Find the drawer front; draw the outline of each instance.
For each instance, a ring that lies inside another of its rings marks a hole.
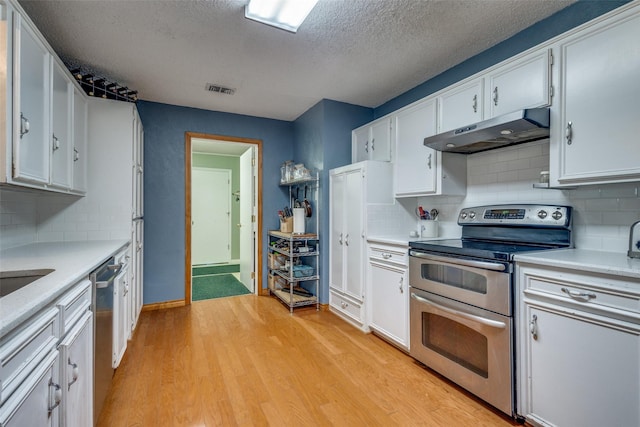
[[[546,296],[558,301],[574,304],[600,311],[614,313],[625,313],[640,320],[640,284],[630,282],[614,276],[593,276],[564,271],[559,271],[523,268],[521,276],[524,280],[523,287],[525,295],[542,297]]]
[[[408,247],[405,247],[392,245],[370,244],[369,249],[369,255],[370,259],[375,260],[392,263],[394,264],[408,266]]]
[[[16,389],[28,375],[49,352],[54,349],[58,340],[59,328],[58,308],[51,308],[27,321],[28,326],[15,334],[11,334],[0,342],[0,402],[4,402]]]
[[[77,284],[60,299],[57,304],[60,314],[60,337],[64,336],[90,308],[92,302],[91,287],[91,282],[87,279]]]
[[[330,306],[337,311],[353,320],[362,326],[364,319],[364,311],[362,305],[331,290],[330,293]]]

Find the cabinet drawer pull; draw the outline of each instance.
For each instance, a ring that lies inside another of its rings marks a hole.
[[[23,115],[21,112],[20,117],[20,138],[24,137],[22,136],[28,133],[30,129],[30,124],[28,118]]]
[[[573,291],[563,287],[561,290],[563,292],[573,299],[583,302],[588,302],[592,299],[596,299],[596,295],[594,293],[586,292],[581,292]]]
[[[50,389],[53,388],[53,391],[50,395],[50,404],[48,408],[48,413],[51,414],[56,407],[60,405],[62,398],[62,391],[60,385],[54,383],[52,379],[49,379],[49,385]]]
[[[69,357],[68,361],[68,365],[71,366],[72,370],[72,381],[68,383],[68,390],[70,390],[71,386],[78,380],[79,374],[79,369],[77,363],[72,363]]]
[[[537,340],[537,315],[533,315],[531,320],[530,323],[530,332],[534,340]]]
[[[572,143],[572,123],[570,120],[567,124],[565,137],[566,136],[567,145],[571,145]]]
[[[392,254],[388,253],[382,253],[382,257],[385,259],[389,259],[392,258]]]

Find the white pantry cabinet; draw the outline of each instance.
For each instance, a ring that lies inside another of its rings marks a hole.
[[[395,145],[396,155],[394,165],[394,193],[396,198],[432,195],[464,195],[466,191],[466,157],[460,154],[440,152],[424,146],[424,138],[436,134],[436,98],[431,98],[403,109],[394,114]]]
[[[127,306],[127,319],[128,327],[125,335],[128,339],[135,327],[142,306],[143,288],[143,230],[142,205],[143,161],[142,157],[143,143],[143,128],[135,104],[127,102],[96,98],[89,98],[88,126],[91,149],[89,155],[88,168],[90,203],[98,206],[108,200],[113,211],[107,220],[114,223],[114,231],[121,235],[125,235],[132,240],[129,257],[126,281],[129,287]],[[119,360],[120,355],[113,360]]]
[[[408,245],[400,245],[382,244],[377,242],[369,244],[368,283],[368,293],[369,297],[368,306],[370,315],[369,326],[372,330],[383,338],[404,350],[409,350],[409,321]]]
[[[352,163],[369,160],[386,161],[391,161],[391,117],[384,117],[352,131]]]
[[[555,48],[560,54],[557,74],[559,102],[552,109],[552,124],[550,146],[550,180],[552,186],[611,183],[640,180],[640,145],[638,141],[637,123],[640,116],[640,81],[639,77],[640,59],[640,4],[635,2],[614,11],[609,18],[598,21],[559,41]]]
[[[519,412],[535,425],[564,427],[571,426],[597,427],[607,425],[640,426],[640,310],[640,280],[605,274],[585,273],[581,270],[575,270],[519,264],[518,275],[520,314],[519,341],[520,348],[519,363],[520,369]]]
[[[330,252],[329,282],[330,288],[330,308],[360,328],[366,329],[365,309],[364,305],[365,297],[366,233],[366,213],[368,203],[392,203],[392,187],[391,164],[387,162],[365,161],[330,170],[330,234],[329,238]]]
[[[128,262],[129,255],[128,254],[128,247],[125,252],[116,257],[116,264],[122,264],[121,270],[114,281],[113,298],[114,305],[113,310],[113,344],[112,365],[115,370],[118,367],[125,352],[127,347],[127,343],[130,336],[132,326],[129,320],[131,313],[130,285],[129,284],[130,276]]]

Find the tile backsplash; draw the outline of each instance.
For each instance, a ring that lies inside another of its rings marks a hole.
[[[461,229],[456,223],[457,214],[462,207],[504,203],[538,203],[568,205],[574,208],[573,229],[576,248],[620,252],[627,252],[630,225],[640,219],[640,183],[612,184],[580,187],[572,190],[533,189],[533,183],[539,182],[540,172],[549,168],[549,140],[544,140],[471,155],[467,155],[467,194],[463,197],[433,196],[399,200],[393,205],[371,207],[368,220],[369,234],[408,236],[410,231],[418,228],[414,210],[419,205],[429,209],[435,208],[439,209],[440,236],[458,237]]]

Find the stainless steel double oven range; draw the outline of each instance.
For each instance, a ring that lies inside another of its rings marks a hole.
[[[523,204],[473,207],[461,209],[457,223],[463,227],[461,239],[410,242],[410,353],[413,357],[510,416],[517,418],[515,396],[515,295],[514,255],[526,251],[548,250],[572,247],[571,225],[572,209],[566,206],[534,205]]]

